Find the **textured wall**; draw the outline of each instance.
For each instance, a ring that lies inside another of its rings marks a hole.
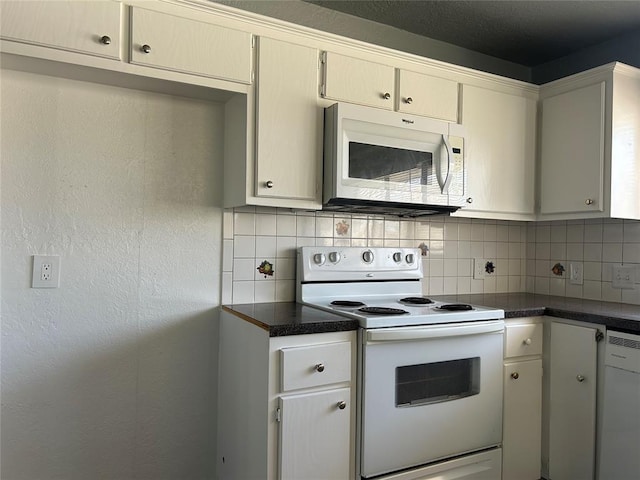
[[[2,370],[2,479],[196,479],[213,477],[215,442],[217,327],[221,265],[222,213],[220,206],[223,110],[218,104],[3,70],[1,82]],[[61,255],[61,280],[59,289],[30,289],[33,253]]]

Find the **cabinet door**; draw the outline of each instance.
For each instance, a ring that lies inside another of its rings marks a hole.
[[[329,52],[325,52],[323,96],[330,99],[371,106],[392,110],[394,105],[394,91],[395,71],[394,67]]]
[[[73,52],[77,52],[115,59],[120,59],[120,29],[121,3],[108,1],[94,2],[62,1],[1,1],[0,6],[0,38],[38,45],[45,46]]]
[[[531,219],[534,213],[535,146],[536,102],[532,99],[521,96],[468,85],[464,85],[462,99],[462,123],[465,128],[465,160],[467,165],[469,204],[458,212],[458,216],[465,216],[467,212],[472,212],[470,216],[504,219]]]
[[[256,196],[315,201],[321,205],[322,134],[323,110],[318,104],[317,93],[318,65],[318,50],[262,37],[259,41],[256,111],[257,151],[256,174]]]
[[[135,7],[131,7],[131,63],[243,83],[247,84],[251,83],[251,34],[219,26]]]
[[[594,479],[594,472],[596,405],[596,385],[597,345],[595,339],[596,329],[554,322],[551,326],[550,365],[549,436],[549,477],[554,480]]]
[[[541,214],[598,212],[603,212],[604,150],[605,84],[602,82],[544,99],[542,103],[541,166]]]
[[[397,110],[401,112],[446,120],[455,123],[458,119],[458,82],[400,69],[398,74],[399,88],[399,94]]]
[[[302,480],[309,479],[345,479],[353,477],[350,471],[351,435],[350,388],[343,388],[334,390],[280,397],[281,424],[280,437],[280,479]]]
[[[542,389],[542,359],[504,364],[504,406],[503,429],[503,480],[536,480],[540,478],[541,465]]]

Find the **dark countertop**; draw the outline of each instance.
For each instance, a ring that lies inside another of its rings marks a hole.
[[[523,293],[502,293],[500,294],[477,294],[432,296],[434,300],[454,303],[467,303],[504,309],[506,318],[514,318],[545,315],[597,324],[631,333],[640,333],[640,306],[636,305]],[[280,336],[357,330],[358,321],[293,302],[224,305],[222,309],[266,330],[273,337]]]
[[[461,303],[467,303],[502,309],[505,311],[505,318],[513,318],[545,315],[597,324],[634,333],[640,333],[640,305],[608,302],[574,298],[532,294],[528,293],[501,293],[499,294],[477,294],[432,296],[433,300]]]
[[[293,302],[279,302],[277,303],[260,303],[223,306],[222,309],[256,325],[268,331],[270,337],[293,335],[358,330],[358,321]]]

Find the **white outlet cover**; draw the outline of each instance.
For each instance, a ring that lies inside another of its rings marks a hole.
[[[634,289],[636,270],[635,266],[612,266],[612,288],[623,289]]]
[[[577,285],[583,285],[583,275],[584,277],[583,262],[571,262],[569,265],[569,283]]]
[[[59,288],[60,274],[60,256],[33,255],[32,288]],[[46,279],[43,273],[43,265],[50,265],[50,268]]]
[[[480,279],[484,279],[485,277],[485,268],[486,260],[482,258],[474,258],[473,261],[473,278],[477,280]]]

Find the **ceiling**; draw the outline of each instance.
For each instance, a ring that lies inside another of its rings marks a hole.
[[[405,31],[442,41],[529,67],[533,67],[565,56],[580,50],[632,32],[640,32],[640,0],[613,1],[572,0],[540,1],[428,0],[302,0],[308,3],[395,27]]]

